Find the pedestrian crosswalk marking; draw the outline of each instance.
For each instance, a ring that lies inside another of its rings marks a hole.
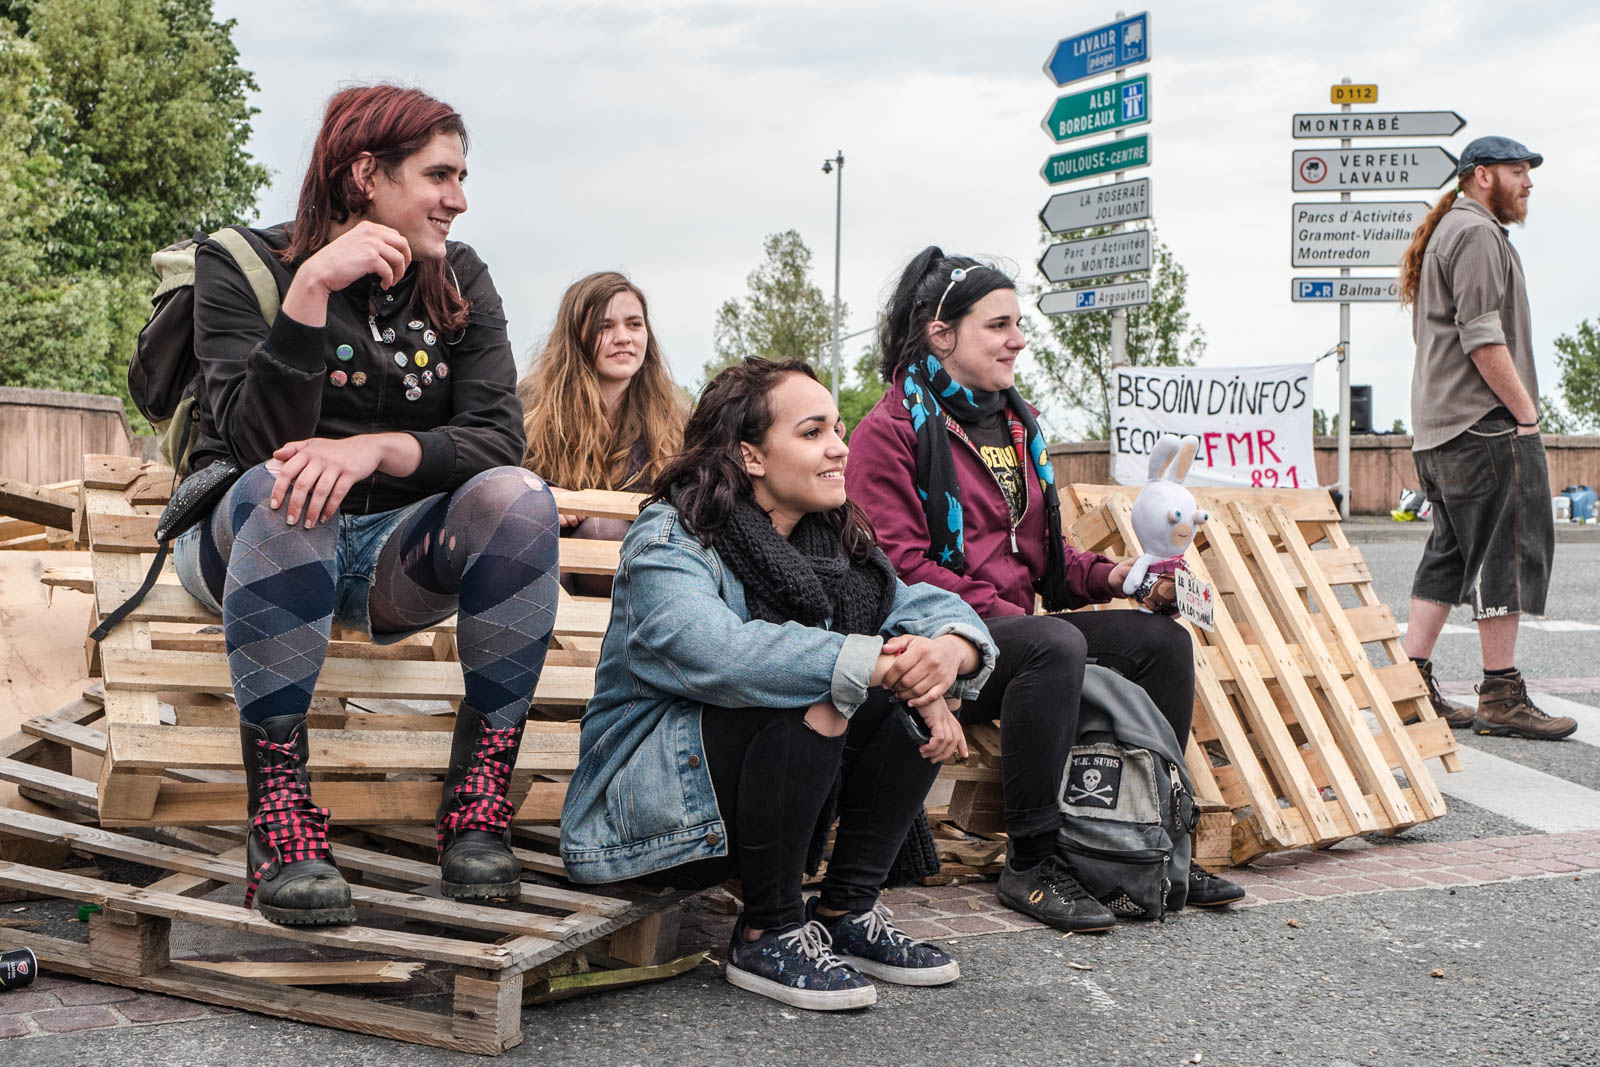
[[[1519,622],[1519,630],[1531,630],[1558,633],[1577,633],[1600,632],[1600,624],[1589,623],[1569,620],[1541,620],[1530,619]],[[1448,623],[1441,629],[1441,635],[1475,635],[1479,632],[1475,625],[1467,625]],[[1405,633],[1407,629],[1407,622],[1399,622],[1397,625],[1400,632]]]
[[[1600,829],[1600,793],[1558,777],[1464,744],[1457,751],[1464,769],[1455,773],[1435,772],[1435,779],[1441,790],[1448,796],[1491,811],[1541,832],[1556,833]]]

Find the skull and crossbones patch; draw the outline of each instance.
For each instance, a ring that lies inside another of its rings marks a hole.
[[[1078,806],[1091,806],[1109,809],[1116,808],[1122,773],[1122,761],[1119,757],[1100,754],[1084,754],[1072,756],[1068,777],[1066,803]]]

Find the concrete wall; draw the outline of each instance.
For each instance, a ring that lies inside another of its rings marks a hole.
[[[126,455],[134,454],[132,435],[119,398],[87,394],[5,387],[0,387],[0,477],[20,480],[37,485],[66,481],[82,477],[82,457],[87,453]]]
[[[1386,514],[1394,507],[1402,490],[1419,486],[1412,455],[1410,435],[1354,435],[1351,440],[1352,512],[1359,514]],[[1551,496],[1556,495],[1566,485],[1583,484],[1600,487],[1600,437],[1547,435],[1544,439],[1548,458]],[[1080,482],[1106,485],[1110,480],[1109,446],[1105,441],[1050,445],[1049,454],[1059,485]],[[1318,477],[1323,485],[1335,484],[1337,476],[1337,438],[1320,436],[1315,442]]]

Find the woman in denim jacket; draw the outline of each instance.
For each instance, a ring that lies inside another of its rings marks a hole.
[[[707,386],[686,430],[684,453],[661,474],[656,493],[624,540],[593,698],[583,717],[579,761],[562,812],[562,853],[570,878],[589,883],[638,878],[684,887],[710,886],[737,875],[743,882],[745,911],[732,936],[726,974],[729,982],[801,1008],[861,1008],[877,998],[864,973],[905,984],[933,985],[955,980],[960,969],[944,954],[899,932],[876,897],[942,760],[966,747],[951,709],[976,693],[994,665],[994,647],[977,615],[952,593],[899,582],[844,490],[845,446],[836,407],[805,363],[750,360],[726,370]],[[840,823],[820,898],[801,901],[802,868],[837,778]]]

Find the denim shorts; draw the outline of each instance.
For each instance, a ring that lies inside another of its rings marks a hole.
[[[1413,581],[1412,597],[1445,605],[1469,604],[1476,620],[1523,613],[1541,615],[1545,607],[1554,552],[1554,528],[1545,451],[1539,434],[1517,436],[1515,420],[1503,409],[1484,417],[1461,434],[1437,448],[1415,452],[1414,459],[1425,497],[1432,503],[1433,528]]]
[[[436,501],[436,495],[395,510],[359,515],[340,513],[337,517],[339,528],[335,567],[336,580],[334,622],[370,635],[369,594],[377,562],[389,537],[413,515]],[[174,566],[183,588],[211,610],[221,616],[220,593],[207,588],[200,561],[202,530],[211,520],[209,516],[176,538],[173,550]],[[403,632],[372,635],[375,644],[395,643],[441,620]]]

